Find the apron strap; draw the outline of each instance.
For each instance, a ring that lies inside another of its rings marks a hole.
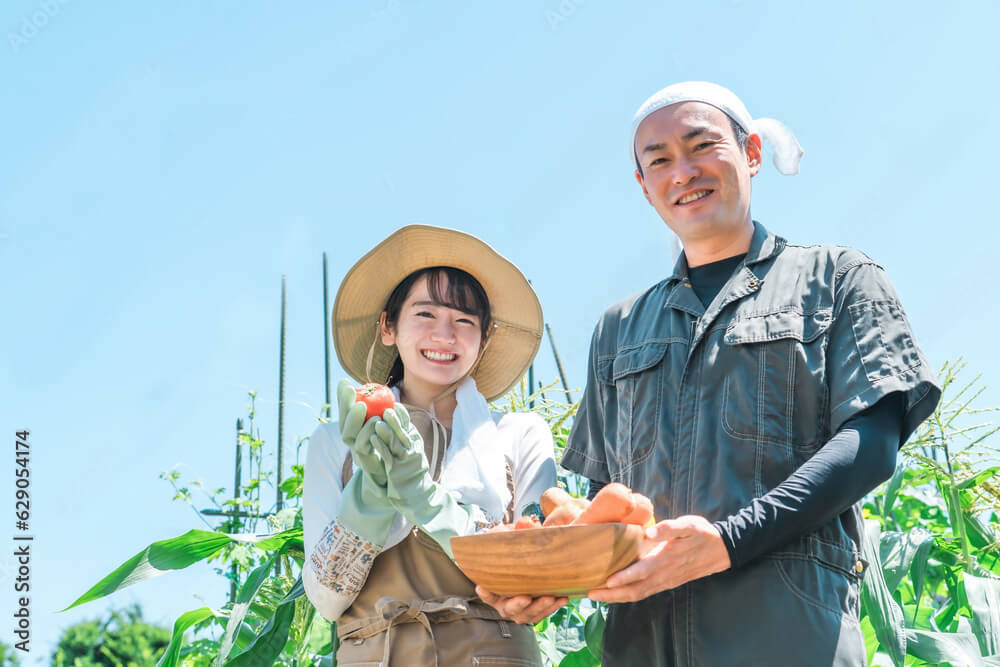
[[[415,621],[420,623],[430,635],[435,655],[435,667],[439,665],[433,632],[428,615],[444,612],[449,612],[464,615],[468,612],[468,605],[466,601],[457,597],[451,597],[441,601],[429,600],[416,600],[406,603],[389,596],[383,596],[376,604],[376,611],[388,624],[384,641],[383,665],[388,666],[389,662],[391,645],[391,632],[393,625],[399,622]]]
[[[477,598],[467,599],[455,596],[405,602],[389,596],[383,596],[376,604],[376,612],[378,616],[359,620],[348,624],[338,624],[338,632],[341,642],[351,637],[364,640],[385,630],[383,665],[389,665],[391,646],[391,630],[393,626],[401,623],[416,622],[421,624],[430,635],[433,646],[434,638],[431,622],[433,616],[433,622],[447,622],[467,618],[474,618],[504,621],[496,610],[479,602]],[[435,665],[437,665],[437,653],[435,647]],[[505,636],[509,634],[505,629]]]

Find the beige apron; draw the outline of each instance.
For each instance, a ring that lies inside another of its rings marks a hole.
[[[481,665],[541,666],[541,659],[532,627],[507,621],[475,595],[474,586],[434,540],[415,527],[403,541],[378,555],[359,595],[336,623],[341,646],[337,652],[337,667],[395,667]],[[450,433],[426,411],[407,405],[413,422],[422,436],[433,477],[439,479]],[[349,462],[345,467],[345,475],[349,478],[351,470]],[[508,483],[512,485],[512,477],[508,461]],[[510,521],[511,505],[504,520]]]

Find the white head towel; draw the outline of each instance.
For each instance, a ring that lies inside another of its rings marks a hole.
[[[657,92],[641,105],[633,118],[629,153],[638,170],[639,166],[634,145],[636,132],[641,122],[652,113],[665,107],[682,102],[695,101],[712,105],[724,112],[749,134],[758,134],[770,148],[773,154],[773,161],[780,174],[791,175],[798,173],[798,167],[803,151],[791,130],[777,120],[766,118],[753,119],[741,100],[728,89],[710,82],[690,81],[671,85]]]

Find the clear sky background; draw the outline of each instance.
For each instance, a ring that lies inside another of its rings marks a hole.
[[[418,222],[458,228],[478,235],[520,266],[538,292],[572,386],[582,386],[591,330],[603,309],[667,275],[670,235],[634,183],[627,150],[631,114],[646,97],[670,82],[704,78],[731,87],[755,116],[775,117],[793,128],[805,150],[800,176],[782,178],[769,163],[753,182],[753,216],[795,243],[838,243],[861,248],[886,268],[900,294],[922,347],[934,366],[960,355],[992,386],[983,403],[1000,405],[1000,363],[994,341],[998,328],[996,174],[1000,100],[997,3],[602,2],[575,0],[473,3],[393,0],[285,5],[237,2],[86,3],[79,0],[5,0],[0,11],[0,439],[8,447],[1,486],[7,499],[0,560],[0,638],[13,644],[13,431],[31,428],[33,637],[29,664],[44,663],[64,626],[139,600],[150,620],[167,625],[186,609],[224,605],[228,586],[205,565],[161,577],[66,613],[54,614],[148,543],[205,526],[157,474],[172,467],[231,493],[235,419],[245,416],[248,390],[258,390],[258,422],[271,454],[276,437],[280,280],[288,276],[286,460],[294,460],[296,439],[310,435],[324,400],[321,253],[327,251],[332,291],[353,261],[399,226]],[[546,338],[535,369],[540,380],[557,378]]]

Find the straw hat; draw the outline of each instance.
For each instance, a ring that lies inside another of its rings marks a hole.
[[[534,291],[518,268],[478,238],[460,231],[425,225],[410,225],[396,231],[364,256],[348,271],[338,291],[332,313],[332,332],[336,353],[341,366],[358,382],[384,382],[397,356],[396,348],[383,345],[377,333],[377,322],[393,289],[411,273],[427,267],[446,266],[461,269],[476,278],[488,297],[494,326],[488,346],[471,374],[479,391],[490,401],[506,393],[526,372],[540,345],[543,323],[541,306]]]

